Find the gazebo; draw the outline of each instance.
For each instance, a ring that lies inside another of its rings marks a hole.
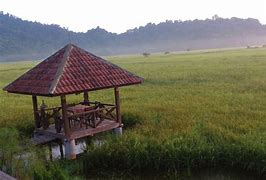
[[[24,94],[32,96],[33,110],[35,122],[35,133],[43,135],[52,139],[60,139],[65,144],[65,153],[67,158],[72,159],[76,158],[75,147],[75,140],[77,139],[113,129],[122,131],[122,123],[120,110],[119,87],[142,83],[143,79],[117,66],[72,44],[68,44],[14,81],[5,87],[4,90],[10,93]],[[108,88],[114,88],[115,104],[108,104],[96,101],[90,102],[88,92]],[[61,101],[61,105],[54,107],[47,107],[43,102],[39,108],[37,98],[39,96],[44,96],[51,97],[60,96]],[[81,102],[77,103],[67,103],[66,95],[83,93],[83,98]]]

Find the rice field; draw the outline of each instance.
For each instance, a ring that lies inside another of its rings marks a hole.
[[[137,172],[141,174],[147,172],[169,172],[179,174],[185,172],[189,174],[195,170],[210,167],[233,168],[253,171],[262,175],[266,173],[266,48],[248,49],[177,54],[158,54],[147,57],[139,56],[128,56],[106,57],[112,62],[144,78],[144,83],[140,85],[121,88],[121,109],[125,125],[124,135],[118,138],[112,135],[105,137],[105,143],[101,146],[89,146],[87,152],[80,157],[75,163],[64,162],[64,168],[70,168],[70,174],[86,176],[104,171],[123,173]],[[0,90],[0,127],[15,127],[22,134],[28,137],[32,134],[34,127],[32,111],[31,97],[6,93]],[[38,63],[30,61],[15,63],[0,63],[0,89]],[[90,93],[90,99],[110,103],[114,102],[113,90],[102,90]],[[59,98],[38,98],[44,99],[47,105],[56,105],[60,103]],[[67,102],[78,102],[82,95],[67,96]]]

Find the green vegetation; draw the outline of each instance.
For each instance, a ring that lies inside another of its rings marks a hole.
[[[86,153],[74,161],[63,161],[60,166],[56,165],[61,173],[66,172],[59,169],[66,169],[69,174],[79,176],[88,176],[108,171],[115,172],[123,175],[128,173],[165,172],[178,174],[183,172],[190,173],[197,169],[212,167],[231,168],[254,171],[266,175],[266,48],[253,49],[177,54],[166,54],[152,55],[148,57],[139,56],[117,57],[110,57],[109,60],[137,74],[146,80],[142,85],[122,88],[121,93],[121,106],[125,123],[130,128],[125,128],[123,136],[118,138],[112,135],[106,135],[104,143],[100,146],[90,145]],[[33,122],[31,97],[11,94],[0,91],[0,127],[14,127],[18,129],[19,133],[29,137],[33,130]],[[0,64],[0,88],[13,80],[31,67],[36,63],[26,62],[13,64]],[[113,103],[113,90],[102,90],[90,94],[90,99]],[[52,105],[60,104],[59,98],[46,98],[47,104]],[[67,97],[67,101],[77,101],[81,99],[81,95]]]
[[[28,138],[19,137],[19,134],[17,130],[13,128],[0,128],[0,170],[1,170],[11,175],[16,177],[18,179],[32,179],[33,176],[35,180],[39,180],[46,179],[44,180],[61,179],[67,179],[68,173],[60,166],[60,162],[51,162],[47,161],[45,157],[46,155],[45,151],[41,151],[45,148],[39,149],[41,148],[36,148],[30,143]]]

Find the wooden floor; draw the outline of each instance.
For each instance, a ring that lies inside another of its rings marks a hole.
[[[34,145],[44,145],[44,144],[58,140],[59,139],[53,136],[47,135],[45,134],[35,133],[33,137],[32,139],[31,137],[31,140]]]
[[[105,120],[95,128],[89,127],[86,130],[85,124],[81,129],[78,125],[75,127],[71,128],[71,134],[70,139],[76,139],[88,136],[91,136],[98,133],[107,131],[119,127],[119,123],[114,121],[112,121],[105,119],[107,120]],[[63,129],[60,133],[56,133],[56,131],[54,125],[50,125],[48,129],[44,130],[42,128],[36,129],[36,132],[47,136],[51,136],[55,138],[62,139],[66,139],[65,134],[63,131]]]

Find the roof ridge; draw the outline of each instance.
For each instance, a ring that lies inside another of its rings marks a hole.
[[[59,81],[64,69],[65,65],[69,58],[69,55],[72,49],[73,49],[73,45],[71,44],[67,44],[69,45],[65,46],[66,49],[65,50],[62,61],[61,62],[58,67],[57,71],[55,75],[55,79],[52,82],[48,92],[50,93],[48,94],[53,94],[53,92],[54,92]]]

